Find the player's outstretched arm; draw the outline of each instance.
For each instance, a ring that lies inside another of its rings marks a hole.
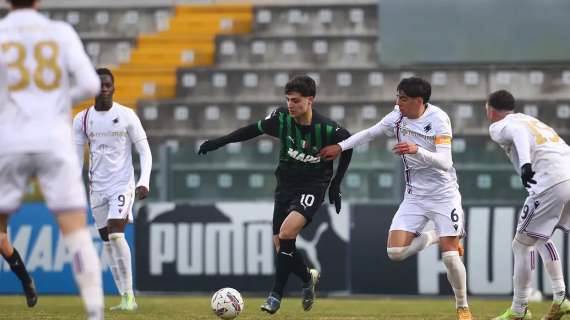
[[[355,147],[369,142],[375,138],[385,133],[385,126],[380,122],[375,125],[367,129],[360,131],[344,140],[339,143],[343,151],[354,148]]]
[[[319,156],[327,161],[335,160],[341,152],[352,149],[357,146],[368,142],[384,132],[383,126],[380,121],[374,126],[367,129],[361,131],[351,136],[345,129],[338,128],[347,132],[346,139],[343,139],[337,144],[327,146],[321,149],[319,153]]]
[[[243,127],[229,134],[216,139],[208,140],[201,144],[199,148],[198,154],[203,155],[207,154],[208,152],[213,151],[227,144],[236,142],[245,141],[257,137],[263,133],[259,128],[259,124],[255,123],[244,127]]]

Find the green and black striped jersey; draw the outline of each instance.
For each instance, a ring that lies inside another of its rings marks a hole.
[[[257,122],[257,127],[260,132],[279,138],[281,142],[279,165],[275,173],[277,178],[277,193],[284,187],[288,190],[308,187],[327,188],[333,174],[333,161],[323,161],[318,155],[321,148],[328,145],[332,145],[348,138],[351,134],[334,121],[320,114],[313,109],[311,125],[298,125],[289,114],[286,108],[278,108],[265,119]]]

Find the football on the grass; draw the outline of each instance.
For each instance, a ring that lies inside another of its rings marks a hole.
[[[244,302],[242,298],[240,293],[236,290],[232,288],[223,288],[214,293],[211,300],[211,306],[214,313],[219,317],[223,319],[234,319],[243,311],[244,307]]]

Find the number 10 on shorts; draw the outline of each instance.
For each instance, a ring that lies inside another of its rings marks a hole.
[[[311,194],[302,194],[301,196],[300,203],[306,210],[307,207],[311,207],[314,203],[315,199],[315,196]]]

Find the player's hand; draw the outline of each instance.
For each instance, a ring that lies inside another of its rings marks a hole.
[[[135,192],[136,196],[138,200],[142,200],[148,197],[149,191],[147,188],[147,187],[141,185],[141,186],[136,187]]]
[[[334,179],[333,178],[329,187],[329,203],[331,204],[335,204],[336,213],[339,214],[341,209],[341,203],[342,195],[340,191],[340,182],[338,182]]]
[[[533,178],[535,174],[530,163],[525,163],[521,168],[521,177],[522,183],[525,188],[531,188],[530,184],[535,184],[537,183]]]
[[[219,148],[219,145],[212,140],[207,140],[200,145],[198,153],[200,155],[204,155],[211,151],[215,150]]]
[[[320,157],[326,161],[330,161],[335,159],[342,151],[341,147],[337,144],[333,144],[335,145],[330,145],[325,147],[320,150],[319,155]]]
[[[417,153],[419,147],[415,144],[410,142],[400,142],[395,145],[392,149],[393,152],[398,155],[409,154],[413,154]]]

